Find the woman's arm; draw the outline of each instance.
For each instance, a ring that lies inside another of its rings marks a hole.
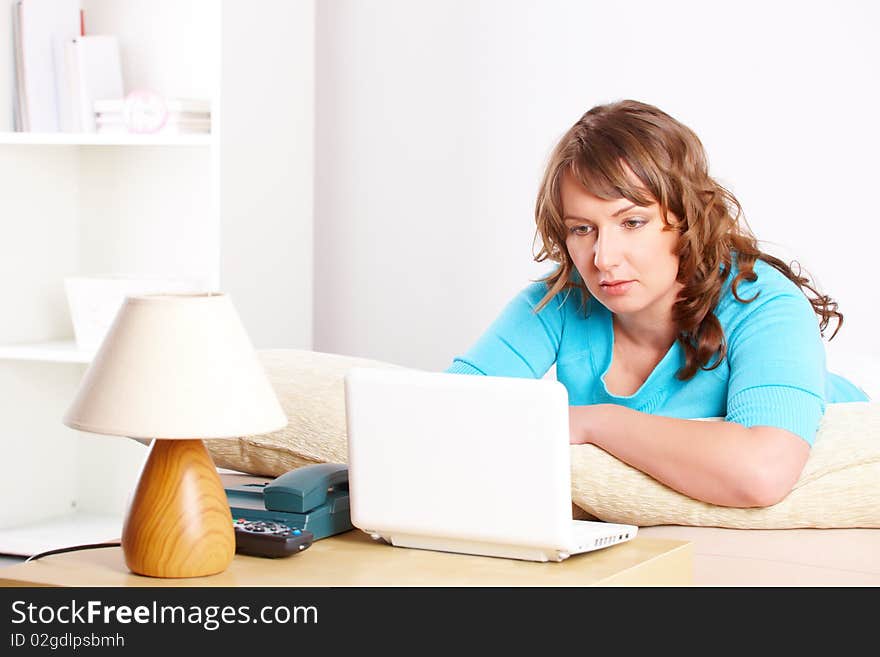
[[[452,373],[531,378],[541,378],[555,362],[563,332],[564,316],[559,295],[550,300],[538,314],[533,311],[547,292],[547,286],[543,283],[532,283],[513,298],[467,352],[463,355],[456,357],[452,365],[446,371]]]
[[[809,455],[809,446],[805,440],[787,430],[766,426],[745,427],[734,422],[710,422],[654,416],[613,404],[570,407],[570,436],[572,444],[591,443],[672,488],[690,497],[714,504],[735,507],[762,507],[778,503],[789,493],[797,480]]]

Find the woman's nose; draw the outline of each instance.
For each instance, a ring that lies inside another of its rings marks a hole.
[[[622,246],[619,239],[615,239],[611,233],[605,232],[598,235],[594,245],[594,264],[597,269],[601,271],[608,271],[620,263]]]

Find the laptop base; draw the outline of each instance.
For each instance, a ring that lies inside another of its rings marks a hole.
[[[485,556],[542,562],[555,561],[560,562],[569,557],[569,553],[561,550],[483,542],[396,533],[389,536],[381,535],[374,532],[366,532],[376,540],[381,539],[394,546],[401,547]]]

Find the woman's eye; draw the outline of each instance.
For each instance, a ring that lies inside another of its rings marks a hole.
[[[648,222],[640,218],[632,218],[624,221],[624,225],[628,228],[638,228]]]
[[[569,229],[570,233],[577,235],[588,235],[593,228],[590,226],[585,226],[575,226]]]

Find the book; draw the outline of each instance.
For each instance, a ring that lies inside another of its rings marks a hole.
[[[195,114],[169,114],[162,118],[156,120],[155,125],[156,129],[163,125],[173,123],[180,124],[205,125],[210,126],[211,120],[209,115]],[[115,123],[130,123],[132,118],[124,114],[114,113],[98,113],[96,116],[96,125]]]
[[[205,127],[210,127],[211,123],[209,119],[203,118],[168,117],[162,125],[174,125],[186,127],[188,126]],[[124,116],[114,114],[110,115],[101,114],[96,117],[96,125],[125,125],[126,123]]]
[[[162,98],[166,110],[170,113],[179,112],[210,114],[210,101],[202,99],[176,98]],[[108,99],[106,100],[99,100],[94,103],[94,109],[96,113],[115,112],[123,113],[125,107],[126,99]]]
[[[210,122],[200,121],[196,122],[167,122],[159,128],[155,130],[151,130],[148,134],[152,134],[167,135],[172,134],[176,135],[189,134],[209,134],[211,130]],[[122,120],[116,121],[106,121],[99,119],[97,125],[97,134],[128,134],[136,132],[144,135],[144,131],[139,131],[131,130],[129,125]]]
[[[68,131],[96,132],[96,127],[94,106],[96,100],[117,100],[122,98],[124,91],[119,45],[117,37],[112,35],[79,36],[64,44],[65,62],[66,97],[69,101],[69,110],[62,113],[62,127]]]
[[[21,35],[21,2],[12,5],[13,17],[13,42],[15,66],[16,94],[14,106],[14,128],[16,132],[28,131],[26,99],[23,65]]]
[[[19,93],[20,123],[24,130],[36,132],[57,132],[60,128],[59,98],[64,86],[63,73],[64,67],[63,43],[78,36],[80,32],[80,0],[21,0],[18,4],[19,52],[15,55],[21,58],[21,79],[23,83]]]
[[[65,99],[59,105],[59,115],[60,131],[65,132],[80,132],[82,128],[82,123],[80,119],[79,84],[79,74],[76,47],[76,40],[68,40],[63,43],[64,55],[64,67],[62,75],[64,82],[62,86],[61,98]]]
[[[173,98],[167,99],[156,93],[138,90],[121,99],[112,99],[98,100],[93,104],[98,132],[126,132],[144,134],[169,134],[210,133],[211,124],[210,102],[205,100]]]

